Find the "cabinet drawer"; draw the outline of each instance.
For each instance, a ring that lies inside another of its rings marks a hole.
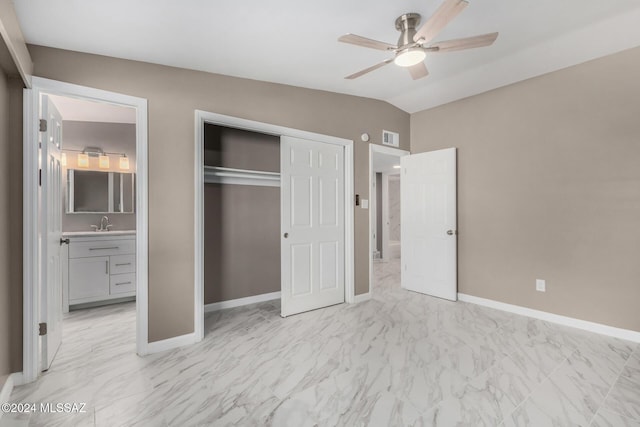
[[[69,248],[69,258],[76,258],[118,255],[131,254],[135,254],[135,242],[134,238],[129,240],[98,240],[94,241],[74,242],[72,241]]]
[[[112,295],[120,293],[125,293],[134,292],[136,289],[136,273],[127,273],[125,274],[110,275],[110,294]]]
[[[119,255],[110,257],[110,273],[113,275],[127,273],[132,273],[136,271],[136,258],[134,254],[129,255]]]
[[[109,257],[94,257],[90,258],[71,259],[69,262],[69,300],[74,300],[94,297],[109,296]]]

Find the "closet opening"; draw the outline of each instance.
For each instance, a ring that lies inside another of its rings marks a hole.
[[[205,313],[257,303],[274,315],[285,317],[346,302],[355,302],[354,275],[354,238],[353,141],[337,137],[229,116],[195,110],[195,162],[194,291],[195,341],[203,340],[205,328]]]
[[[258,302],[270,301],[275,316],[280,312],[281,273],[280,268],[280,221],[281,217],[280,198],[280,140],[278,136],[204,123],[204,190],[203,194],[204,222],[204,302],[207,312]]]

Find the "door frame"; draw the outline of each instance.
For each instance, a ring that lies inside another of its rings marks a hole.
[[[344,147],[345,219],[345,302],[353,303],[355,298],[354,273],[354,156],[353,140],[315,133],[287,127],[199,110],[195,110],[195,145],[194,149],[195,175],[194,219],[195,267],[194,277],[195,281],[195,333],[197,341],[204,337],[204,199],[204,127],[206,123],[266,134],[280,137],[287,136],[315,141]]]
[[[39,290],[42,285],[40,277],[40,257],[38,249],[40,234],[38,219],[39,215],[38,193],[39,157],[38,139],[40,114],[38,108],[41,93],[45,93],[108,103],[136,108],[136,261],[137,265],[136,306],[136,348],[139,355],[148,354],[148,175],[147,100],[140,98],[113,92],[37,77],[32,77],[32,89],[24,89],[23,124],[23,381],[27,383],[36,380],[40,372],[38,362],[38,331],[40,299]]]
[[[369,173],[368,182],[370,195],[373,190],[374,175],[373,168],[373,153],[379,153],[394,156],[399,159],[404,156],[411,155],[409,151],[376,144],[369,144],[369,167],[368,169]],[[369,224],[368,227],[368,246],[369,250],[368,253],[369,273],[368,298],[372,297],[373,271],[373,250],[375,243],[372,232],[373,211],[376,207],[370,204],[368,219]]]

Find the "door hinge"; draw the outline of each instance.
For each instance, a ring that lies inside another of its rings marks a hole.
[[[39,323],[39,336],[43,336],[47,334],[47,323]]]
[[[38,178],[39,186],[43,185],[42,184],[42,171],[43,170],[39,169],[38,174]]]
[[[47,130],[47,120],[43,119],[40,119],[39,122],[39,131],[42,132],[46,132]]]

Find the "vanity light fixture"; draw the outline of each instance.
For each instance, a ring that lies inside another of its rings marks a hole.
[[[129,160],[126,154],[122,154],[120,158],[119,159],[119,165],[120,169],[125,170],[129,170]]]
[[[68,166],[67,165],[67,160],[66,153],[61,153],[61,165],[64,167]]]
[[[99,158],[99,168],[102,169],[109,169],[110,164],[109,161],[109,156],[105,154],[100,154],[98,160]]]
[[[84,153],[78,153],[77,158],[77,165],[78,167],[87,168],[89,167],[89,158],[88,154]]]
[[[395,169],[399,169],[402,167],[399,165],[393,165],[393,168]]]

